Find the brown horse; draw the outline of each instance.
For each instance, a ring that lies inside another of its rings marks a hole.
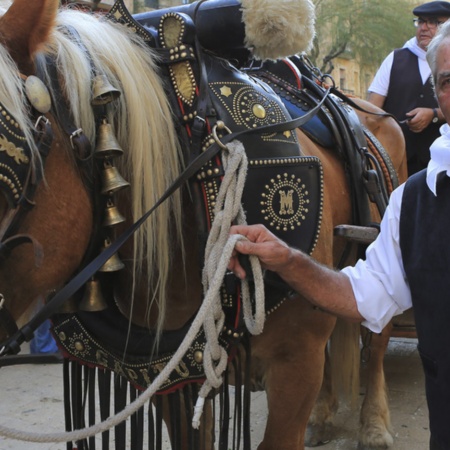
[[[171,121],[175,114],[183,125],[193,119],[171,110],[158,67],[148,46],[134,30],[76,11],[58,11],[58,0],[16,0],[0,20],[0,55],[3,67],[0,85],[0,98],[6,137],[11,145],[2,144],[0,153],[30,166],[22,183],[6,182],[0,204],[2,250],[0,268],[0,289],[5,306],[16,320],[38,296],[50,297],[64,286],[100,250],[106,251],[114,237],[153,206],[179,174],[186,159],[186,140],[178,139],[180,124]],[[109,307],[117,309],[131,329],[160,332],[158,341],[144,351],[146,356],[165,344],[166,335],[187,326],[200,307],[202,297],[197,216],[199,212],[193,201],[195,183],[166,201],[119,251],[125,269],[115,272],[92,275],[91,283],[101,282]],[[309,417],[321,386],[326,345],[336,322],[334,317],[316,309],[303,299],[291,296],[271,311],[260,335],[251,337],[247,353],[251,358],[252,387],[266,390],[269,411],[264,438],[257,449],[302,450]],[[298,155],[319,157],[323,172],[323,203],[319,231],[312,255],[329,266],[336,265],[344,250],[345,239],[334,237],[335,226],[352,222],[349,188],[342,161],[336,151],[320,147],[300,130],[296,137],[285,130],[264,137],[271,147],[280,144],[289,150],[295,147]],[[96,336],[90,341],[78,331],[69,339],[58,323],[55,329],[66,356],[84,358],[87,367],[108,367],[109,346],[122,325],[114,324],[105,343],[101,341],[103,329],[94,318]],[[361,120],[390,153],[400,179],[405,175],[403,137],[394,120],[358,113]],[[115,144],[104,157],[93,158],[83,136],[95,147],[97,126],[107,128],[110,124],[115,132],[119,146],[127,150],[122,156]],[[112,97],[119,89],[122,95],[111,103],[91,106],[91,84],[93,75],[104,75],[113,86]],[[136,377],[142,375],[150,384],[149,366],[123,365],[121,357],[134,345],[126,339],[112,368],[145,389]],[[104,207],[111,208],[113,198],[126,220],[105,234],[99,219]],[[288,120],[267,86],[258,83],[251,94],[263,99],[279,119]],[[46,94],[39,83],[37,100],[32,85],[36,73],[51,86],[52,108],[40,105]],[[109,183],[100,206],[94,192],[99,189],[98,172],[104,175],[112,172],[115,176],[101,182]],[[185,366],[180,363],[175,372],[188,384],[203,381],[202,375],[189,380]],[[210,434],[206,432],[193,448],[214,448]],[[86,356],[94,339],[101,342],[93,362]],[[173,447],[188,448],[187,439],[172,436]],[[167,34],[177,27],[178,17],[168,15]],[[265,119],[265,111],[259,103],[252,110],[256,119]],[[221,139],[209,130],[205,147]],[[177,408],[167,407],[164,414],[171,429],[170,417]],[[217,83],[222,97],[227,98],[232,91]],[[131,183],[130,193],[125,187],[115,168]],[[187,66],[183,63],[170,69],[173,76]],[[192,352],[196,365],[201,366],[201,352]],[[160,372],[168,362],[162,357],[155,366]],[[198,179],[208,178],[208,171],[199,170]],[[85,421],[81,419],[73,426],[80,429]],[[78,293],[71,299],[77,303],[81,302]],[[102,120],[93,112],[100,107]],[[63,120],[70,109],[69,125]],[[26,82],[27,98],[22,87],[24,78]],[[192,79],[188,69],[183,80]]]

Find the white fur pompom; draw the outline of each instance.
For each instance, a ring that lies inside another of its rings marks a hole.
[[[255,57],[262,60],[273,59],[273,60],[293,55],[310,49],[315,32],[315,8],[312,0],[240,0],[242,5],[242,18],[245,25],[246,46],[253,49]]]

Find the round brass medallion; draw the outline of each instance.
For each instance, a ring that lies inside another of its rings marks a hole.
[[[264,107],[260,104],[257,104],[253,105],[253,113],[256,117],[260,119],[264,119],[266,116],[266,111]]]

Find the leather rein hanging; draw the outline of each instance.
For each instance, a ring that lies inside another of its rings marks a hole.
[[[7,332],[8,338],[0,345],[0,356],[19,354],[21,344],[32,339],[35,331],[40,325],[60,310],[65,301],[71,297],[92,277],[105,262],[119,250],[122,246],[139,228],[157,208],[201,169],[206,163],[223,149],[227,149],[226,144],[245,135],[259,133],[275,133],[295,129],[303,125],[317,114],[328,96],[329,90],[327,90],[320,103],[303,116],[280,124],[269,125],[227,134],[219,138],[206,150],[198,155],[169,187],[157,202],[145,214],[126,230],[108,247],[89,263],[56,294],[29,322],[19,329],[9,313],[3,305],[4,301],[0,296],[0,324]],[[63,121],[64,114],[54,114],[70,139],[73,146],[82,141],[84,147],[86,139],[81,130],[73,129],[66,117]],[[229,131],[223,122],[219,121],[215,126],[216,132]],[[7,242],[3,240],[0,249],[0,258],[8,256],[2,248],[8,248]],[[46,128],[50,128],[49,121],[45,122]],[[47,153],[50,146],[48,142],[47,147]],[[4,224],[0,224],[1,229]]]

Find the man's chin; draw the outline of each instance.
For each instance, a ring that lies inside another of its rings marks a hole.
[[[426,51],[426,50],[432,39],[433,38],[423,38],[425,39],[418,40],[418,43],[419,47]]]

